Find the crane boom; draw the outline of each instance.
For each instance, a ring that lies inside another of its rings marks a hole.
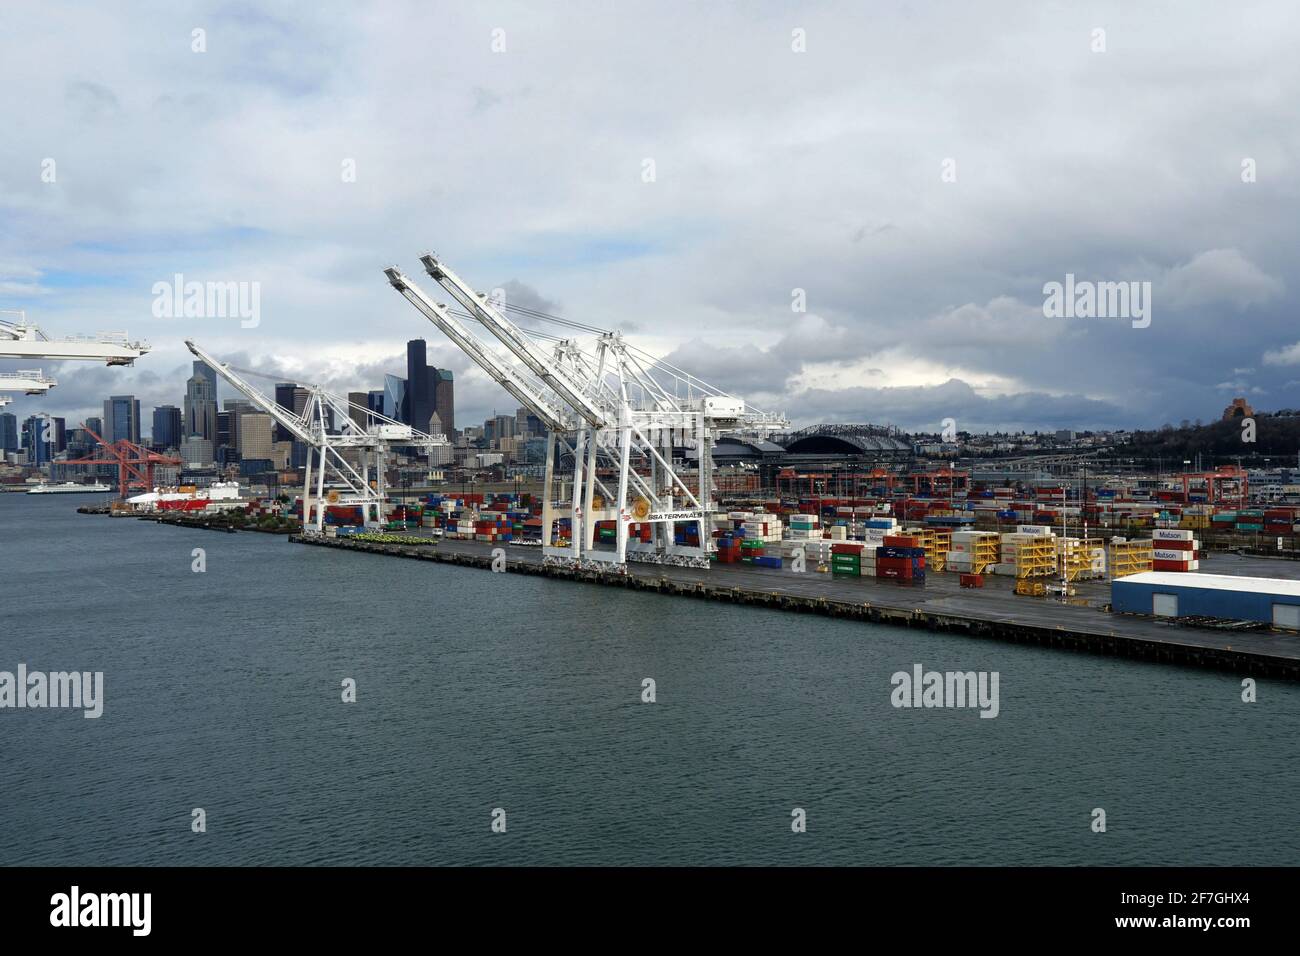
[[[28,395],[37,395],[44,394],[58,383],[54,379],[44,376],[40,370],[21,370],[14,372],[8,372],[0,373],[0,391],[23,392]]]
[[[24,312],[13,310],[0,310],[20,317],[17,322],[0,319],[0,358],[103,361],[108,365],[132,365],[135,359],[149,352],[152,348],[143,341],[132,342],[124,332],[106,332],[91,336],[51,339],[38,327],[28,322]]]
[[[479,367],[552,430],[563,431],[567,428],[564,414],[535,392],[528,382],[498,356],[475,338],[442,306],[430,300],[424,292],[395,267],[384,269],[391,285],[470,357]]]
[[[185,343],[188,349],[198,358],[215,371],[246,398],[300,440],[310,444],[317,444],[318,440],[307,427],[303,420],[288,410],[270,400],[257,389],[248,383],[228,366],[209,354],[193,341],[186,339]]]
[[[522,330],[491,304],[478,296],[470,286],[432,253],[427,253],[420,258],[428,273],[469,312],[477,318],[508,350],[522,361],[592,427],[599,428],[610,426],[611,421],[605,410],[593,403],[578,385],[571,380],[565,370],[552,362],[550,358],[527,337]]]

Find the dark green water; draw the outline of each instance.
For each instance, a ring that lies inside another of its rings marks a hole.
[[[1295,864],[1300,857],[1299,686],[1262,681],[1257,704],[1242,704],[1237,677],[1137,663],[291,545],[276,536],[204,533],[74,513],[86,499],[0,495],[0,669],[104,671],[104,716],[88,721],[77,711],[0,709],[0,864]],[[999,671],[1000,717],[980,720],[975,710],[899,710],[890,705],[890,675],[920,662],[928,669]],[[793,807],[807,809],[807,833],[790,832]],[[340,681],[356,679],[358,702],[342,704]],[[207,833],[190,832],[194,807],[207,810]],[[644,677],[657,682],[657,703],[640,703]],[[207,573],[190,570],[194,547],[206,548]],[[507,833],[491,833],[491,812],[506,809]],[[1089,829],[1095,807],[1107,811],[1107,833]]]

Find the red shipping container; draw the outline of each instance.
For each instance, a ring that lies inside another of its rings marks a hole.
[[[897,535],[886,535],[883,539],[884,546],[905,547],[919,547],[919,539],[913,536]]]

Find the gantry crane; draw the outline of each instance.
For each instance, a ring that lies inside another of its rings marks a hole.
[[[428,450],[448,444],[443,435],[428,435],[371,410],[362,408],[315,385],[307,385],[308,398],[301,415],[281,406],[245,380],[236,369],[212,356],[191,340],[185,340],[189,350],[262,411],[306,445],[308,453],[303,492],[303,525],[306,533],[322,533],[326,504],[361,508],[366,528],[383,527],[383,504],[386,498],[385,463],[390,447],[407,446]],[[362,426],[351,417],[354,409],[366,412],[366,425]]]
[[[150,346],[143,342],[131,342],[125,332],[101,333],[94,337],[51,339],[36,326],[27,321],[25,312],[18,310],[0,310],[0,315],[13,315],[19,317],[17,321],[0,318],[0,358],[105,361],[107,365],[132,365],[135,359],[150,351]],[[22,370],[12,373],[0,373],[0,392],[23,392],[29,395],[43,395],[58,383],[53,379],[45,377],[40,370]],[[9,404],[11,399],[0,393],[0,407]]]
[[[118,470],[119,498],[125,500],[133,482],[147,491],[155,488],[155,467],[177,467],[182,464],[180,459],[155,452],[138,444],[122,439],[112,442],[107,442],[83,422],[81,426],[95,441],[97,445],[90,457],[70,460],[64,463],[70,465],[93,465],[114,464]]]
[[[21,392],[28,395],[44,395],[57,384],[56,380],[44,376],[41,370],[20,370],[15,372],[0,372],[0,407],[9,404],[11,400],[4,392]]]
[[[135,359],[147,354],[152,348],[146,343],[141,341],[132,342],[125,332],[103,332],[93,336],[50,338],[40,328],[28,322],[24,311],[0,310],[0,314],[18,315],[18,322],[0,318],[0,358],[104,361],[108,366],[132,365]]]
[[[764,412],[628,345],[620,332],[598,329],[593,353],[571,339],[560,339],[549,355],[484,295],[476,292],[433,253],[420,257],[427,273],[505,348],[507,355],[473,336],[442,304],[434,302],[395,266],[384,271],[390,283],[492,378],[542,421],[547,430],[543,506],[543,561],[624,572],[628,560],[707,567],[712,549],[713,484],[712,447],[720,433],[738,430],[765,432],[786,426],[785,418]],[[599,521],[615,521],[616,536],[613,550],[596,547],[595,530]],[[560,548],[552,531],[557,517],[571,519],[571,544]],[[556,475],[566,456],[572,459],[571,493],[559,501],[563,480]],[[677,543],[677,522],[695,523],[699,543]],[[694,449],[697,465],[692,480],[677,449]],[[650,537],[630,540],[629,529],[633,522],[650,527]]]

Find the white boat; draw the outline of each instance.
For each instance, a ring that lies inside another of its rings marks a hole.
[[[98,482],[90,484],[82,484],[74,482],[65,482],[60,484],[39,484],[28,490],[26,494],[63,494],[86,493],[99,493],[113,491],[112,486]]]

